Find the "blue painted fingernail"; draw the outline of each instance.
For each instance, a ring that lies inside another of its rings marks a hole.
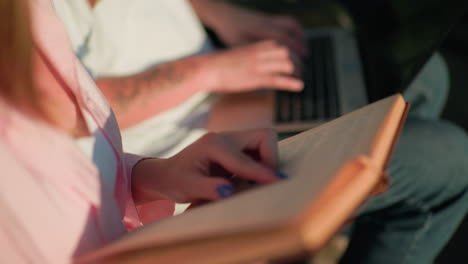
[[[231,196],[234,192],[234,187],[230,185],[221,185],[217,187],[217,191],[219,195],[223,198],[226,198]]]
[[[277,177],[281,179],[288,179],[288,176],[285,174],[279,171],[277,171],[276,174]]]

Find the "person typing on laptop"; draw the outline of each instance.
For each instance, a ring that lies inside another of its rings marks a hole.
[[[206,132],[206,119],[212,108],[212,103],[205,93],[194,95],[193,91],[208,91],[215,72],[226,78],[219,87],[218,92],[244,91],[267,87],[298,91],[302,88],[302,81],[290,75],[299,70],[299,64],[292,50],[299,54],[307,52],[300,44],[303,40],[302,30],[296,21],[283,17],[275,17],[241,9],[223,1],[195,0],[190,2],[173,0],[145,1],[101,0],[92,8],[79,1],[55,0],[56,8],[67,26],[76,52],[88,68],[97,78],[97,83],[116,109],[117,117],[125,129],[123,133],[124,146],[127,151],[160,156],[170,156]],[[436,256],[456,228],[468,206],[468,186],[467,171],[468,145],[465,134],[458,128],[445,122],[424,120],[416,116],[409,119],[403,133],[390,169],[392,184],[390,191],[365,205],[355,223],[350,246],[341,262],[346,263],[428,263]],[[201,29],[195,13],[225,41],[234,45],[253,43],[249,46],[210,54],[213,48]],[[262,64],[283,80],[270,85],[259,81],[254,74],[243,66],[251,66],[256,53],[261,51],[268,64]],[[197,54],[213,59],[205,68],[200,66]],[[443,158],[441,148],[457,154],[449,161]],[[201,71],[201,78],[194,78]]]
[[[300,91],[304,85],[299,77],[300,65],[299,54],[304,54],[303,31],[297,21],[289,17],[275,17],[253,13],[216,1],[195,1],[193,6],[204,22],[212,26],[233,49],[216,51],[203,31],[201,24],[188,1],[140,1],[136,3],[118,0],[98,1],[93,9],[83,1],[58,1],[54,4],[69,30],[73,46],[89,71],[95,76],[98,85],[110,102],[124,131],[123,136],[125,148],[135,152],[163,156],[172,155],[201,134],[196,128],[202,126],[207,114],[205,104],[210,100],[207,95],[211,93],[229,93],[249,91],[266,87],[291,91]],[[162,126],[167,128],[150,136],[146,131]],[[158,34],[144,34],[150,24]],[[223,13],[223,21],[211,15],[216,13]],[[174,140],[161,140],[170,136]],[[234,23],[234,21],[245,21],[245,23]],[[274,24],[272,28],[264,26]]]

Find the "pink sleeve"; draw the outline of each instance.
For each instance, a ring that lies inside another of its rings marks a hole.
[[[87,174],[81,172],[89,172],[80,165],[73,167],[77,160],[68,158],[73,155],[63,155],[64,159],[60,162],[55,162],[58,154],[67,153],[67,146],[63,149],[61,144],[57,152],[54,148],[44,157],[37,157],[38,147],[27,143],[28,148],[19,153],[12,147],[4,147],[0,140],[0,165],[2,169],[2,180],[0,184],[0,233],[1,263],[37,263],[60,264],[72,263],[72,257],[102,246],[107,241],[121,235],[122,226],[120,221],[108,222],[105,230],[99,226],[99,216],[92,211],[98,207],[99,199],[99,188],[87,179]],[[24,162],[28,157],[35,157],[34,161]]]
[[[0,217],[0,247],[2,251],[1,259],[3,263],[31,263],[34,261],[45,263],[48,261],[46,254],[39,247],[37,241],[37,235],[34,228],[28,228],[27,224],[32,221],[27,222],[23,224],[25,220],[22,215],[18,215],[17,210],[25,210],[21,201],[17,202],[16,197],[7,192],[13,188],[21,187],[21,184],[15,185],[17,182],[21,183],[22,177],[27,173],[20,170],[20,165],[4,153],[0,142],[0,164],[2,167],[2,172],[5,176],[0,184],[0,206],[1,210]],[[39,207],[43,204],[38,204],[39,199],[34,201],[34,207]],[[25,194],[23,200],[29,199]],[[17,193],[22,191],[16,190]],[[61,260],[64,261],[63,257]]]
[[[156,221],[173,215],[175,208],[175,203],[171,201],[167,200],[160,200],[145,204],[144,205],[136,206],[133,200],[127,202],[126,218],[127,226],[130,230],[138,226],[134,226],[135,222],[137,221],[144,224]],[[132,171],[133,167],[140,161],[150,157],[145,157],[133,154],[128,153],[124,153],[125,165],[126,172],[128,176],[129,183],[131,183],[131,179]],[[129,193],[130,191],[129,199],[132,199],[131,187]],[[136,217],[135,215],[135,207],[136,208]],[[128,208],[129,206],[134,208]],[[127,222],[130,221],[130,224]],[[134,218],[138,217],[138,219]]]

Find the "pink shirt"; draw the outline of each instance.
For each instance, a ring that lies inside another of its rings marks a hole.
[[[35,47],[44,58],[54,74],[64,88],[74,93],[82,110],[85,108],[112,148],[117,165],[114,188],[108,188],[104,185],[95,166],[70,137],[46,125],[30,119],[0,101],[5,110],[0,111],[0,161],[3,171],[0,186],[0,233],[1,263],[70,263],[73,257],[101,246],[124,234],[128,230],[141,225],[141,220],[132,199],[130,184],[131,169],[142,157],[123,153],[120,132],[111,109],[105,99],[74,55],[61,22],[57,18],[50,0],[30,0]],[[173,204],[166,201],[159,201],[145,208],[139,208],[142,215],[150,215],[154,218],[167,216],[173,213]]]

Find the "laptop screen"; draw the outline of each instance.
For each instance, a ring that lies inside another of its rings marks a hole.
[[[440,45],[454,25],[458,22],[468,9],[468,1],[442,0],[340,0],[351,15],[356,28],[366,79],[366,84],[370,101],[376,100],[403,90],[407,87],[433,53]]]

